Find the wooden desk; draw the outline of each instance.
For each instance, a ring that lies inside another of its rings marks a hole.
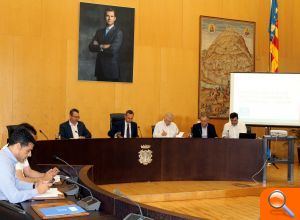
[[[97,184],[105,184],[131,182],[154,181],[191,180],[251,180],[251,176],[255,173],[262,167],[264,159],[262,140],[254,139],[202,139],[180,138],[153,139],[151,138],[140,138],[136,139],[83,139],[38,141],[33,151],[31,159],[31,165],[44,163],[57,163],[52,156],[57,155],[71,164],[89,164],[94,165],[94,182]],[[139,153],[145,145],[152,146],[148,149],[152,151],[152,162],[145,166],[139,162]],[[255,178],[262,181],[262,173]]]
[[[58,218],[61,219],[66,219],[71,220],[69,219],[76,220],[84,220],[82,219],[91,220],[116,220],[117,218],[111,215],[103,213],[104,212],[94,211],[89,211],[90,215],[86,216],[79,217],[65,218]],[[36,220],[41,219],[37,214],[31,207],[32,204],[46,203],[53,202],[59,202],[63,200],[46,200],[44,201],[30,201],[22,202],[21,205],[26,212],[30,215]],[[68,197],[67,199],[75,202],[76,204],[75,198],[73,197]]]

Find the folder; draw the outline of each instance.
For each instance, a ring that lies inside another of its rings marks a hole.
[[[65,217],[85,216],[89,215],[89,213],[81,207],[70,201],[65,200],[65,201],[60,202],[48,203],[35,204],[31,205],[32,209],[43,219],[66,218]]]

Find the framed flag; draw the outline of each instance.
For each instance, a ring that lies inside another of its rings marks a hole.
[[[230,72],[251,72],[255,71],[255,22],[237,20],[213,17],[200,16],[200,53],[199,78],[198,115],[205,113],[213,118],[228,118],[229,114],[230,88]]]

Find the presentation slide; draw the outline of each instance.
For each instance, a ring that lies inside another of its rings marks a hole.
[[[230,112],[237,112],[241,120],[247,124],[253,125],[294,126],[300,126],[300,74],[274,73],[231,73],[230,90]]]

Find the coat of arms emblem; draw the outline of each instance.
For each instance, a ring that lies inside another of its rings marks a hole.
[[[150,150],[151,145],[141,145],[141,150],[139,152],[139,160],[138,160],[141,164],[146,165],[150,164],[152,161],[152,150]]]

